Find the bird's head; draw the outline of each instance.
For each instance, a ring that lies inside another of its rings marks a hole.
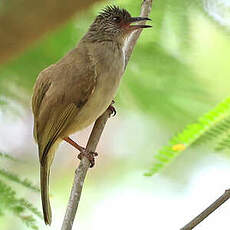
[[[90,35],[95,38],[95,41],[112,40],[118,41],[118,42],[126,39],[129,35],[132,32],[139,29],[151,27],[152,26],[147,25],[143,25],[135,24],[134,23],[142,21],[150,20],[149,18],[145,17],[132,17],[128,11],[124,9],[120,9],[119,7],[115,6],[107,6],[107,7],[103,9],[101,13],[98,15],[93,23],[90,27],[89,32]]]

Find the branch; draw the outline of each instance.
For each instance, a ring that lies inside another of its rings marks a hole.
[[[142,29],[140,29],[133,33],[129,38],[126,44],[125,53],[126,51],[125,64],[125,70],[127,66],[127,65],[133,51],[135,45],[142,31]],[[142,2],[141,9],[140,17],[148,17],[150,13],[152,8],[152,4],[153,0],[145,0]],[[142,21],[137,24],[144,25],[145,23],[145,21]]]
[[[230,198],[230,189],[227,190],[226,189],[223,195],[222,195],[207,208],[202,212],[186,225],[182,228],[180,229],[183,230],[190,230],[197,226],[200,223],[206,218],[219,207]]]
[[[20,53],[32,43],[37,40],[43,35],[49,31],[54,29],[64,23],[72,17],[78,12],[82,10],[87,8],[94,3],[100,0],[86,0],[82,1],[78,0],[54,0],[25,0],[21,1],[17,0],[8,0],[6,1],[1,1],[0,8],[0,64],[1,64],[7,61],[11,58]]]
[[[68,230],[72,229],[72,227],[76,213],[80,199],[83,185],[87,172],[88,169],[90,165],[88,158],[84,157],[83,157],[78,167],[75,172],[75,176],[69,200],[64,219],[61,230]],[[88,141],[86,148],[89,152],[95,152],[96,148],[105,125],[112,112],[112,111],[108,109],[102,116],[97,119],[94,126]]]
[[[72,228],[75,217],[79,203],[83,186],[84,181],[88,170],[90,165],[89,160],[85,157],[83,157],[76,171],[75,172],[75,176],[70,196],[66,211],[61,230],[71,230]],[[95,123],[87,144],[86,150],[94,152],[101,136],[103,130],[107,121],[111,114],[111,110],[107,110],[101,117],[99,117]],[[126,68],[128,62],[138,38],[140,36],[141,30],[140,31],[133,33],[129,39],[126,45],[126,49],[125,68]],[[148,17],[151,10],[152,4],[152,0],[143,0],[141,8],[141,14],[140,16],[144,17]]]

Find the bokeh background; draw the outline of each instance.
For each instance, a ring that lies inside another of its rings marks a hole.
[[[155,0],[150,17],[153,28],[143,31],[129,63],[116,98],[117,115],[109,120],[104,131],[97,150],[100,153],[94,168],[90,170],[86,179],[79,208],[73,229],[95,230],[114,229],[163,229],[178,230],[220,195],[230,186],[230,163],[229,152],[217,153],[205,146],[188,149],[168,166],[153,177],[146,177],[142,175],[151,167],[154,154],[174,134],[182,130],[185,125],[191,123],[229,95],[230,81],[229,75],[230,71],[230,2],[226,0]],[[30,103],[33,85],[39,72],[59,59],[72,48],[87,30],[97,13],[107,4],[116,4],[129,10],[132,15],[137,16],[140,10],[140,0],[101,2],[93,5],[89,9],[82,11],[66,23],[49,32],[18,55],[0,66],[0,152],[4,152],[21,160],[16,162],[1,158],[1,168],[12,171],[21,178],[29,178],[34,184],[39,185],[39,165],[37,149],[32,136],[33,121]],[[38,229],[60,229],[69,195],[75,170],[79,162],[76,157],[76,151],[66,143],[62,143],[59,148],[52,168],[50,189],[53,214],[53,222],[51,227],[46,227],[41,219],[37,219]],[[229,229],[230,202],[226,202],[223,206],[198,226],[197,230]],[[11,212],[7,210],[0,218],[0,229],[9,230],[22,230],[27,229],[24,223]],[[41,211],[40,194],[12,182],[8,182],[17,192],[17,196],[26,198]],[[91,127],[72,136],[82,145],[86,144]],[[6,181],[5,176],[0,179]]]

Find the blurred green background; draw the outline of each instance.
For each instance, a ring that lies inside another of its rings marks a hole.
[[[226,189],[230,187],[230,159],[228,153],[216,153],[205,148],[193,148],[186,151],[171,164],[153,177],[144,177],[143,173],[151,166],[154,154],[173,134],[182,130],[185,125],[194,121],[229,95],[230,51],[230,5],[228,0],[161,0],[155,0],[150,17],[153,28],[143,31],[131,58],[115,101],[118,114],[108,122],[96,152],[100,153],[95,167],[89,171],[85,184],[75,223],[74,229],[90,230],[95,229],[168,229],[175,230],[180,228],[202,210]],[[94,5],[88,10],[81,13],[54,31],[50,32],[16,58],[0,66],[0,151],[21,159],[22,163],[1,159],[1,167],[11,171],[23,178],[28,178],[39,186],[39,165],[37,149],[32,136],[32,116],[30,103],[33,85],[39,72],[59,59],[74,46],[87,30],[97,13],[107,4],[116,4],[127,9],[134,16],[139,15],[141,1],[137,0],[109,1]],[[74,171],[78,163],[75,150],[63,142],[57,152],[51,175],[51,201],[53,213],[53,224],[47,228],[42,221],[38,218],[39,229],[60,229],[73,179]],[[195,229],[227,229],[230,209],[230,201],[201,224]],[[28,228],[9,211],[0,217],[0,229],[9,230]],[[15,188],[18,196],[24,197],[41,210],[40,195],[12,182],[11,186]],[[72,136],[85,146],[91,127]]]

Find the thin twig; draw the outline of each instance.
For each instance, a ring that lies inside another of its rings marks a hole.
[[[126,44],[125,53],[126,51],[125,60],[125,67],[126,69],[129,60],[134,48],[137,41],[142,31],[143,30],[138,30],[132,34],[129,38]],[[145,0],[142,2],[141,9],[140,17],[148,17],[151,11],[152,7],[153,0]],[[137,24],[144,25],[145,23],[145,21],[142,21]]]
[[[69,200],[64,219],[61,230],[68,230],[72,229],[72,227],[76,213],[80,199],[84,181],[87,173],[87,171],[90,165],[88,158],[84,157],[83,157],[78,167],[75,172],[75,176]],[[98,143],[103,130],[106,123],[112,112],[111,110],[107,110],[101,117],[99,117],[95,123],[87,144],[86,150],[94,152]]]
[[[65,215],[61,230],[71,230],[72,228],[76,213],[78,207],[85,178],[90,165],[89,160],[85,157],[83,157],[76,171],[75,172],[75,176],[70,196]],[[87,144],[86,150],[94,152],[98,143],[105,125],[107,121],[111,114],[111,110],[107,110],[95,123]],[[129,39],[126,44],[126,48],[125,69],[132,53],[133,49],[140,34],[142,30],[134,33]],[[144,17],[148,17],[151,10],[152,4],[152,0],[143,0],[141,8],[141,14],[140,16]]]
[[[219,207],[230,198],[230,189],[227,190],[226,189],[223,195],[222,195],[207,208],[202,212],[186,225],[182,228],[180,229],[183,230],[190,230],[194,228],[195,227],[206,218]]]

